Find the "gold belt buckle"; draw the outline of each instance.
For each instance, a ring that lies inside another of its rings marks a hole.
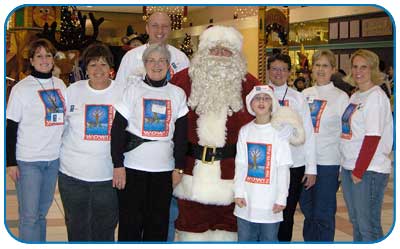
[[[215,159],[216,147],[214,146],[206,146],[208,145],[204,146],[202,156],[202,162],[208,164],[213,164]],[[211,157],[211,161],[206,161],[206,157],[207,149],[210,148],[211,148],[214,155]]]

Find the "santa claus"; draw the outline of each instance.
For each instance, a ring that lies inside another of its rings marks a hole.
[[[237,241],[236,219],[233,214],[234,207],[233,196],[234,163],[236,152],[236,145],[239,129],[254,118],[247,111],[244,104],[246,95],[250,92],[254,85],[260,84],[256,78],[247,73],[247,64],[242,52],[243,36],[233,27],[213,26],[204,31],[200,36],[199,47],[191,62],[190,68],[177,73],[171,81],[185,90],[187,96],[190,109],[188,116],[188,129],[189,145],[185,168],[181,182],[174,188],[174,194],[178,199],[179,215],[176,221],[177,239],[181,241]]]

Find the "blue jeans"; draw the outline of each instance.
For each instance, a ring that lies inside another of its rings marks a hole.
[[[304,188],[300,197],[300,207],[305,217],[303,229],[303,233],[304,241],[334,241],[335,229],[335,216],[337,208],[336,195],[339,185],[338,176],[339,178],[339,165],[317,165],[317,176],[315,185],[311,188],[307,190]]]
[[[167,241],[169,242],[173,242],[175,238],[175,221],[177,218],[179,213],[177,199],[176,197],[172,196],[171,200],[169,216],[169,220],[168,235]]]
[[[88,182],[71,177],[59,172],[59,177],[58,184],[65,215],[65,222],[67,227],[68,241],[114,241],[114,235],[118,220],[118,201],[116,189],[112,188],[112,181]]]
[[[265,242],[263,241],[274,242],[278,242],[278,236],[279,226],[280,222],[274,223],[257,223],[251,222],[241,218],[237,217],[238,235],[238,242],[254,241],[258,241]]]
[[[53,200],[57,178],[57,174],[59,167],[59,159],[52,161],[41,161],[33,162],[17,161],[20,177],[16,183],[16,187],[18,200],[19,222],[19,238],[24,241],[31,242],[42,242],[46,241],[46,217]]]
[[[379,173],[371,171],[366,171],[360,183],[354,184],[351,178],[352,171],[343,169],[341,174],[344,199],[348,210],[349,218],[353,226],[353,240],[356,241],[370,242],[378,240],[383,237],[383,232],[381,224],[381,213],[385,188],[386,188],[390,174]]]

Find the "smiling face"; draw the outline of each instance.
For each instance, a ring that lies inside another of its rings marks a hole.
[[[97,59],[90,60],[87,66],[87,73],[90,80],[92,82],[95,84],[103,84],[108,82],[110,74],[111,68],[110,66],[105,59],[105,58],[101,57]]]
[[[165,44],[168,38],[171,31],[171,22],[169,17],[168,14],[162,12],[158,12],[151,15],[146,26],[146,32],[148,33],[149,37],[149,43],[152,44],[154,43]]]
[[[263,116],[271,114],[272,110],[272,97],[265,93],[260,93],[256,95],[255,95],[252,100],[251,103],[251,107],[254,112],[256,115],[257,116]]]
[[[145,61],[144,65],[145,65],[146,72],[149,78],[154,81],[159,81],[165,78],[167,74],[167,72],[169,65],[168,59],[159,52],[155,51],[148,55],[146,60]]]
[[[280,60],[275,60],[275,61],[271,63],[269,71],[269,77],[274,86],[281,86],[285,84],[290,74],[290,72],[286,63]]]
[[[364,58],[360,56],[355,56],[353,59],[351,67],[352,76],[355,82],[361,91],[365,91],[369,89],[374,86],[374,85],[371,78],[371,67],[367,60]]]
[[[43,47],[38,47],[35,51],[32,58],[30,58],[30,62],[36,71],[43,73],[50,73],[54,65],[54,59],[52,53],[48,51]]]
[[[313,64],[312,72],[313,76],[316,81],[317,85],[321,86],[330,83],[332,74],[333,74],[335,69],[330,63],[327,57],[325,56],[321,56],[320,58],[316,60]]]

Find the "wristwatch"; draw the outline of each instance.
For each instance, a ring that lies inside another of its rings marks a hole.
[[[176,168],[173,170],[180,174],[183,174],[184,172],[184,170],[182,169]]]

